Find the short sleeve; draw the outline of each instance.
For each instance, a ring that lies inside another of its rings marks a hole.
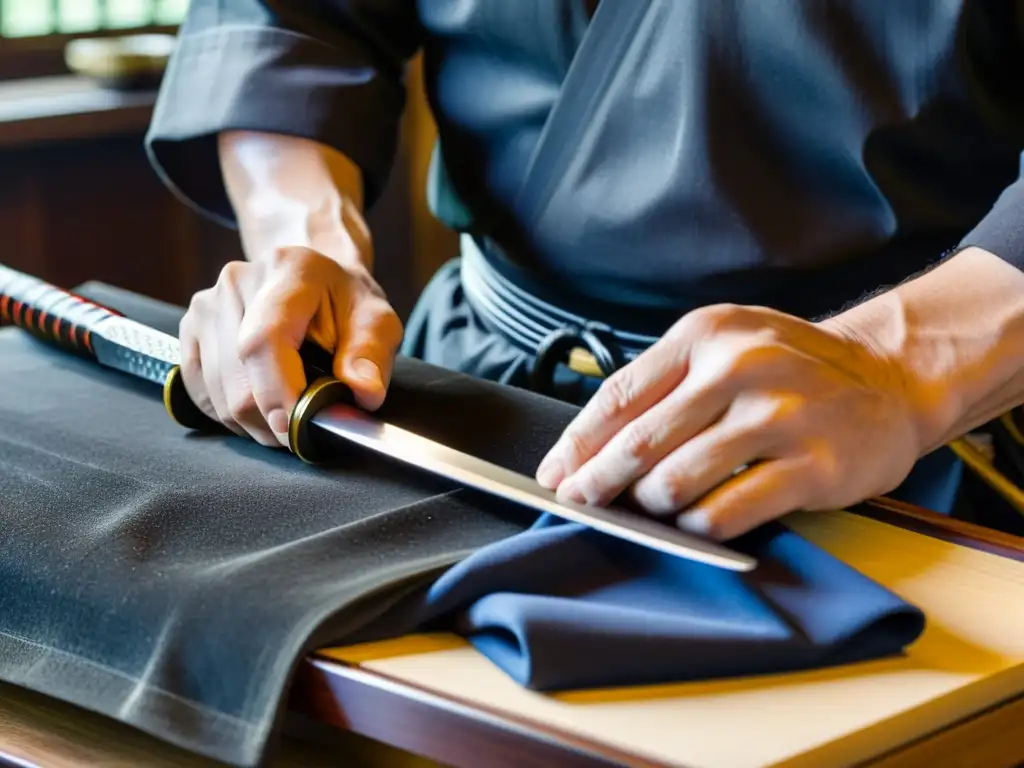
[[[985,217],[964,237],[960,244],[961,248],[972,246],[981,248],[1024,270],[1024,175],[1019,179],[1005,188]]]
[[[161,85],[145,144],[149,160],[164,183],[195,210],[229,227],[236,224],[221,175],[217,149],[217,134],[226,130],[246,130],[292,135],[317,141],[345,153],[363,172],[367,205],[372,205],[383,190],[394,159],[401,115],[405,105],[404,66],[421,44],[421,29],[413,0],[349,0],[343,3],[313,3],[287,0],[193,0]]]

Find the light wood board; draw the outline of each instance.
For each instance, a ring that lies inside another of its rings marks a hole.
[[[811,672],[705,682],[544,695],[524,690],[461,639],[453,636],[415,636],[387,642],[327,650],[322,654],[466,702],[529,720],[647,759],[690,768],[749,768],[753,766],[848,765],[870,759],[1024,692],[1024,563],[938,540],[845,512],[792,515],[785,522],[804,536],[926,611],[927,629],[904,657]]]

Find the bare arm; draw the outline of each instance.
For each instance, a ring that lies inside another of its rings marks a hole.
[[[250,261],[265,260],[281,247],[304,247],[327,255],[349,270],[372,273],[373,257],[370,235],[363,216],[363,179],[359,168],[336,149],[305,138],[231,130],[219,135],[219,156],[226,189],[237,218],[245,252]]]
[[[569,426],[537,470],[538,481],[571,501],[603,504],[626,491],[640,507],[655,515],[675,515],[678,526],[727,539],[795,509],[838,509],[897,488],[921,456],[1024,401],[1024,270],[980,248],[971,246],[927,273],[822,322],[812,323],[765,308],[728,305],[711,306],[689,313],[652,347],[603,383],[601,389]]]
[[[881,356],[899,362],[913,397],[923,450],[928,452],[1024,402],[1024,271],[982,248],[968,247],[928,273],[877,296],[825,322],[853,334]]]

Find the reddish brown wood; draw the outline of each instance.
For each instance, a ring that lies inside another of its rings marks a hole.
[[[410,683],[313,655],[302,662],[290,707],[329,725],[351,731],[457,768],[517,768],[521,766],[641,766],[648,768],[667,767],[579,739],[544,724],[516,719],[505,713],[431,692]],[[942,516],[924,509],[883,497],[865,502],[851,511],[886,523],[976,549],[1024,561],[1024,539]]]
[[[856,506],[851,511],[864,516],[953,543],[1024,562],[1024,538],[982,527],[971,523],[950,518],[922,508],[891,499],[880,497]]]
[[[293,709],[327,724],[348,730],[455,768],[519,768],[527,765],[537,768],[605,768],[609,766],[628,766],[632,768],[660,768],[659,764],[588,742],[555,729],[516,719],[506,714],[437,694],[384,675],[317,658],[308,658],[300,667],[291,700]]]
[[[66,288],[95,279],[183,307],[195,292],[214,284],[225,262],[244,258],[237,233],[203,218],[170,193],[159,180],[144,151],[143,140],[156,94],[143,92],[123,93],[103,90],[74,77],[0,83],[0,226],[5,235],[0,245],[0,261]],[[407,153],[400,150],[389,186],[367,218],[374,234],[377,275],[399,315],[406,317],[418,292],[412,261]]]

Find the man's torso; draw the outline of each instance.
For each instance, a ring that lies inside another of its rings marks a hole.
[[[1015,111],[1016,9],[1010,1],[908,0],[899,3],[807,0],[602,0],[592,20],[585,0],[421,0],[428,93],[441,134],[436,210],[452,225],[493,235],[519,263],[539,276],[581,294],[633,306],[687,309],[691,304],[733,300],[786,306],[786,295],[821,289],[824,297],[793,311],[815,313],[918,271],[955,244],[987,211],[1003,188],[1016,179],[1024,122]]]

